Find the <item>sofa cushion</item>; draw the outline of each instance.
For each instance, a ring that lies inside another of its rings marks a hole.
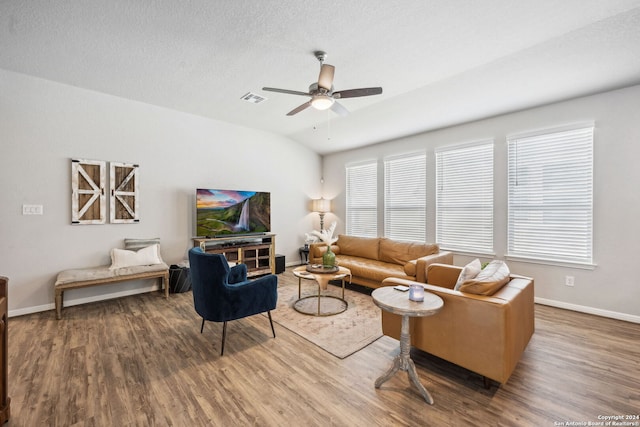
[[[379,238],[371,238],[359,237],[343,235],[339,235],[339,239],[335,244],[340,247],[340,254],[346,255],[366,258],[374,260],[378,260],[379,246]]]
[[[336,257],[336,259],[339,265],[349,269],[354,277],[362,277],[370,280],[382,282],[386,277],[392,277],[408,279],[413,278],[406,276],[403,265],[392,264],[360,257],[340,255]]]
[[[461,285],[466,281],[474,278],[482,271],[482,266],[479,259],[476,258],[465,266],[460,273],[460,274],[454,287],[454,290],[460,290]]]
[[[481,295],[492,295],[504,286],[510,279],[510,272],[505,262],[497,259],[490,263],[473,279],[466,280],[458,289],[462,292],[471,293]]]
[[[386,238],[381,238],[379,246],[379,259],[382,261],[403,265],[409,261],[425,256],[439,252],[439,246],[436,244],[429,244],[410,242],[404,242],[396,241]]]
[[[327,244],[311,244],[310,249],[309,260],[320,258],[327,252]],[[331,249],[337,256],[340,252],[340,247],[335,244],[331,246]]]

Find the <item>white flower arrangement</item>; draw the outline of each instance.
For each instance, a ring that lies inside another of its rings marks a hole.
[[[318,237],[321,241],[330,246],[338,240],[338,238],[333,236],[336,226],[336,222],[333,222],[329,229],[325,229],[320,231],[315,230],[311,232],[311,235]]]
[[[311,244],[315,243],[319,240],[318,237],[308,233],[305,233],[305,243],[307,244]]]

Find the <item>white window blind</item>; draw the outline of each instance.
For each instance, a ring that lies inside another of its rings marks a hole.
[[[592,264],[593,144],[593,126],[589,126],[548,133],[508,138],[508,255],[539,260]]]
[[[369,162],[369,163],[354,165],[350,165],[346,167],[346,232],[348,235],[364,237],[377,237],[377,162]]]
[[[422,153],[417,154],[413,154],[389,158],[384,160],[384,235],[389,238],[404,241],[424,242],[426,237],[426,154]]]
[[[443,248],[474,253],[493,253],[493,198],[494,144],[492,140],[487,140],[461,146],[439,148],[436,153],[436,240]]]

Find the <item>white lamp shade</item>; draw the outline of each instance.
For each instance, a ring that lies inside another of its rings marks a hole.
[[[320,199],[316,199],[312,200],[312,211],[315,212],[323,213],[330,212],[331,208],[330,204],[330,200],[329,200],[321,198]]]

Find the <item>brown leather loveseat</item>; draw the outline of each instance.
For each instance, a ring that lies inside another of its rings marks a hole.
[[[530,278],[510,274],[507,283],[490,296],[467,293],[453,290],[462,268],[450,265],[432,264],[427,269],[427,282],[424,286],[425,290],[441,297],[444,301],[444,307],[436,314],[430,317],[410,318],[411,345],[424,351],[484,376],[486,385],[488,378],[501,383],[506,383],[521,357],[534,331],[534,281]],[[401,317],[382,310],[383,334],[400,339]],[[408,285],[415,282],[392,278],[383,281],[385,286]]]
[[[393,277],[421,282],[425,283],[427,268],[431,263],[453,264],[453,253],[440,251],[438,244],[426,244],[396,241],[386,238],[368,238],[343,235],[339,235],[337,242],[332,245],[332,250],[336,255],[336,260],[339,265],[350,269],[352,274],[352,282],[358,284],[373,288],[380,287],[383,280],[389,277]],[[309,260],[313,264],[322,264],[322,255],[326,252],[326,244],[322,243],[310,244]]]

